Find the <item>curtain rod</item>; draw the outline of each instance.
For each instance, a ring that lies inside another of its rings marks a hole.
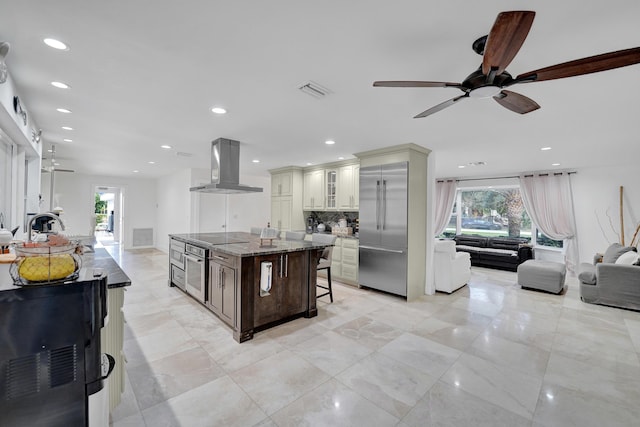
[[[501,176],[497,177],[473,178],[447,179],[437,179],[436,182],[449,182],[453,181],[457,182],[470,181],[478,181],[500,179],[507,179],[520,178],[520,176]],[[567,172],[552,172],[536,174],[539,176],[560,175],[565,173],[569,175],[578,173],[575,171],[571,171]],[[525,174],[521,176],[528,177],[533,177],[535,174]]]

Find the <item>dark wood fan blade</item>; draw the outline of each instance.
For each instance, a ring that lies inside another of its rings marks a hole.
[[[535,16],[535,12],[529,11],[512,11],[508,12],[503,12],[498,15],[494,24],[488,36],[484,51],[482,68],[483,74],[488,75],[492,69],[496,69],[496,74],[501,74],[515,57],[527,37]]]
[[[418,81],[417,81],[375,81],[373,84],[374,87],[452,87],[461,88],[461,84],[457,83],[447,82]]]
[[[540,108],[540,106],[533,100],[521,94],[506,90],[502,90],[499,95],[495,96],[494,99],[502,106],[510,110],[520,114],[525,114],[531,112]]]
[[[607,53],[571,61],[532,71],[517,76],[514,82],[540,81],[564,78],[604,71],[640,63],[640,47]]]
[[[466,98],[470,95],[464,94],[441,103],[415,116],[414,118],[422,118],[430,115],[440,111],[454,104],[464,98]]]

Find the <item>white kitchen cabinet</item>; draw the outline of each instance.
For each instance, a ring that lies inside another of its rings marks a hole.
[[[331,269],[332,278],[341,282],[349,284],[358,284],[358,253],[359,243],[358,239],[352,238],[337,238],[333,249]]]
[[[337,210],[359,210],[359,165],[346,165],[338,168],[337,179]]]
[[[271,179],[271,196],[291,196],[293,189],[294,171],[291,170],[289,171],[272,174]]]
[[[324,183],[324,169],[309,171],[304,173],[303,208],[305,210],[325,210]]]
[[[301,168],[295,167],[288,167],[270,171],[272,176],[271,211],[271,226],[281,231],[298,230],[305,230],[305,225],[302,205],[303,185],[303,173]]]
[[[337,171],[334,169],[326,169],[325,172],[325,210],[336,210],[337,206]]]

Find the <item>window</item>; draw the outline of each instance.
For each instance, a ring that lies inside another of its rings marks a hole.
[[[562,241],[554,240],[543,234],[533,225],[523,205],[519,188],[512,186],[488,188],[458,189],[451,218],[441,237],[452,238],[457,234],[468,235],[477,235],[491,237],[513,237],[526,238],[535,245],[556,248],[562,248]]]

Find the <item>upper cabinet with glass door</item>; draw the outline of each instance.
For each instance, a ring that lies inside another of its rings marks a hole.
[[[337,174],[336,170],[328,169],[326,172],[325,183],[326,181],[326,195],[325,193],[326,201],[326,210],[337,210]]]

